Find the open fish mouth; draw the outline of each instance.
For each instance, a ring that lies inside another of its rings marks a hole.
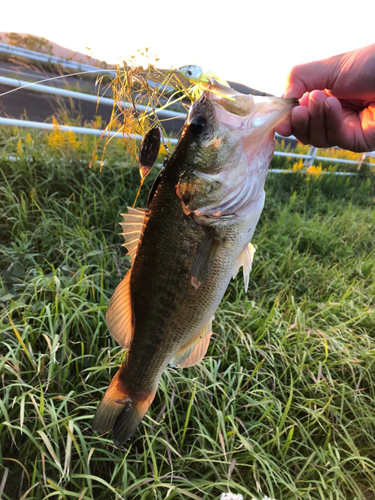
[[[207,90],[203,93],[212,101],[215,101],[230,113],[242,117],[249,115],[252,111],[254,107],[254,100],[252,95],[248,95],[242,94],[229,87],[223,85],[219,82],[213,79],[209,83]]]
[[[195,106],[203,99],[210,102],[214,110],[214,123],[222,130],[232,131],[238,130],[243,138],[251,136],[251,143],[258,142],[260,138],[271,131],[290,114],[292,108],[298,105],[298,100],[278,97],[270,95],[258,96],[250,94],[243,94],[230,87],[225,86],[213,79],[211,79],[201,98],[192,105],[190,113],[194,113]]]
[[[203,95],[213,103],[219,105],[231,114],[240,117],[251,117],[256,113],[268,114],[275,112],[279,114],[280,110],[285,109],[285,113],[281,113],[283,119],[285,114],[290,112],[290,109],[298,105],[298,100],[293,98],[282,98],[271,95],[258,96],[250,94],[243,94],[230,87],[225,86],[212,78],[206,90]],[[225,119],[229,118],[226,114]]]

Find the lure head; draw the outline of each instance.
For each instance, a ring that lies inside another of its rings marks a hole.
[[[196,83],[199,80],[203,73],[203,69],[199,66],[195,65],[187,65],[178,69],[177,72],[179,73],[188,80],[192,83]]]

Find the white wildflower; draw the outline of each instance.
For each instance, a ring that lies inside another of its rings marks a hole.
[[[243,496],[240,494],[226,493],[222,493],[220,500],[243,500]]]
[[[220,500],[243,500],[243,496],[240,494],[226,493],[222,493]],[[264,496],[262,500],[275,500],[277,499],[273,499],[267,496]],[[258,500],[254,498],[253,498],[250,500]]]

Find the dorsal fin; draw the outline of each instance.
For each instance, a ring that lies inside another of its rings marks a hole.
[[[241,266],[243,267],[243,272],[245,292],[247,292],[248,288],[249,280],[249,276],[252,268],[252,264],[255,251],[256,251],[253,245],[249,242],[243,249],[240,253],[238,258],[236,264],[235,270],[233,275],[233,279],[235,278]]]
[[[130,269],[115,290],[111,298],[106,314],[106,324],[112,336],[116,341],[120,345],[125,349],[129,349],[132,342],[134,330],[130,285],[131,270]]]
[[[133,263],[137,250],[138,246],[149,217],[149,211],[145,209],[138,208],[128,207],[128,214],[122,214],[124,221],[120,223],[124,232],[120,233],[124,236],[125,242],[122,246],[126,247],[132,263]]]
[[[210,319],[199,332],[192,341],[187,344],[181,348],[179,350],[170,362],[170,366],[182,368],[192,366],[199,362],[203,358],[207,351],[210,339],[212,332],[212,322],[213,318]]]

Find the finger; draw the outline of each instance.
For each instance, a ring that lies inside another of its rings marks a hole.
[[[308,108],[304,106],[298,106],[292,110],[291,122],[292,128],[293,133],[300,142],[304,144],[309,144],[309,115]]]
[[[300,105],[307,107],[308,107],[308,105],[310,94],[311,93],[307,92],[303,94],[303,95],[299,101]]]
[[[372,102],[365,108],[361,114],[360,120],[361,122],[361,128],[363,132],[363,141],[360,141],[359,148],[363,151],[375,151],[375,102]]]
[[[284,96],[288,98],[300,98],[305,92],[309,92],[316,89],[322,90],[332,88],[333,84],[339,73],[339,68],[337,64],[333,64],[332,62],[334,58],[298,65],[293,67],[287,78],[285,89]]]
[[[340,101],[334,97],[328,97],[325,102],[324,110],[325,114],[326,124],[326,133],[328,141],[333,145],[337,145],[344,144],[344,149],[350,149],[349,144],[346,144],[347,133],[344,129],[342,107]]]
[[[368,123],[364,126],[365,122],[361,123],[361,117],[364,118],[365,110],[360,113],[349,109],[343,110],[340,101],[333,97],[329,97],[326,102],[325,107],[327,136],[330,142],[342,148],[357,152],[371,151],[375,142],[375,134],[372,127],[368,127]],[[373,134],[373,139],[371,142],[371,131]],[[375,126],[375,121],[372,122]]]
[[[325,102],[327,98],[325,93],[318,90],[316,90],[310,93],[308,104],[309,118],[309,143],[317,147],[328,147],[331,145],[327,140],[325,119],[326,121],[324,106]]]
[[[366,110],[364,110],[360,113],[350,109],[343,109],[339,100],[333,97],[328,97],[325,104],[326,127],[327,139],[330,143],[355,152],[361,152],[373,150],[373,145],[375,145],[375,140],[371,141],[371,132],[375,129],[369,125],[364,117]],[[361,124],[361,117],[365,120]],[[375,139],[375,133],[373,133],[373,139]],[[375,125],[375,120],[372,124]],[[364,125],[366,121],[366,127]]]
[[[292,130],[291,119],[289,116],[288,118],[279,124],[276,128],[276,132],[281,135],[286,137],[291,135],[292,134]]]

